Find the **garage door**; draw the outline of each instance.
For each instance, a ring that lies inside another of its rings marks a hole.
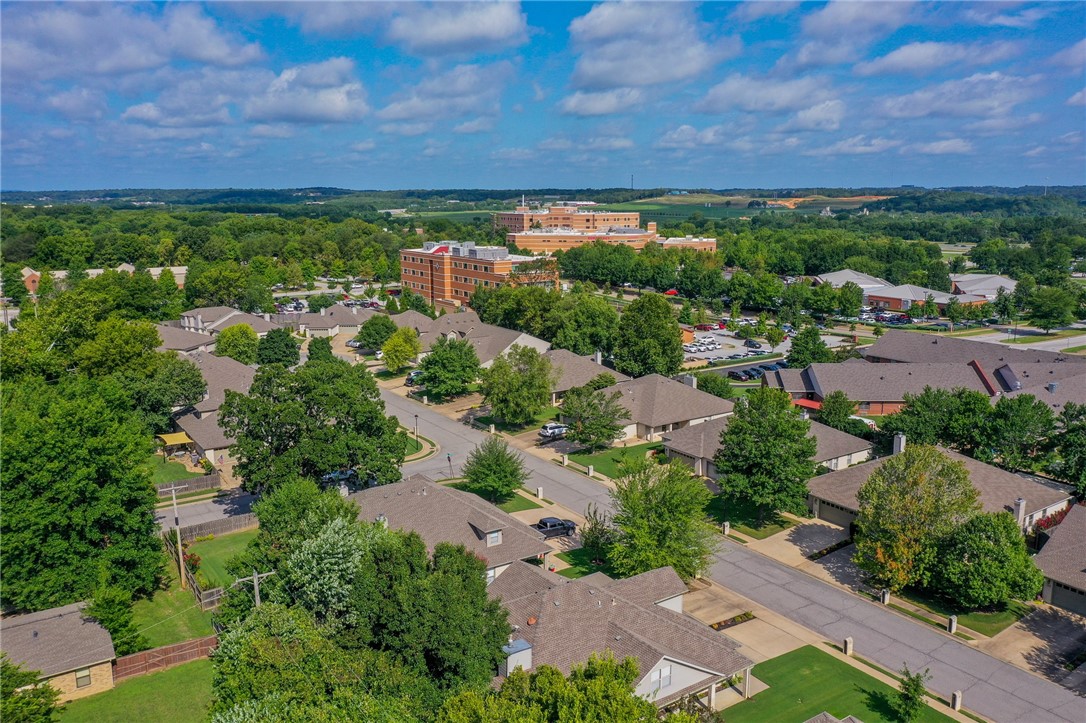
[[[1086,594],[1082,591],[1054,582],[1052,593],[1052,604],[1082,615],[1086,616]]]
[[[839,506],[822,500],[819,504],[819,511],[818,518],[844,528],[848,529],[856,516],[854,513]]]

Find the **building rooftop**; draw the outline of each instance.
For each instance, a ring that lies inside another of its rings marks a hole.
[[[720,448],[720,436],[734,417],[727,416],[683,428],[664,435],[665,446],[687,456],[699,458],[711,459]],[[873,445],[868,441],[811,420],[808,436],[814,438],[817,446],[814,458],[815,463],[821,463],[854,453],[872,449]]]
[[[692,419],[730,414],[734,408],[734,403],[699,390],[677,381],[657,374],[650,374],[643,377],[620,382],[603,390],[608,395],[618,391],[621,395],[620,403],[630,412],[627,421],[654,427],[684,422]]]
[[[1034,560],[1046,577],[1063,584],[1081,590],[1086,590],[1086,507],[1079,505],[1072,506],[1061,524],[1049,533],[1050,537]]]
[[[977,368],[968,364],[932,363],[897,364],[857,364],[815,363],[802,370],[782,370],[765,376],[765,386],[785,389],[785,391],[811,393],[822,399],[834,391],[843,391],[850,399],[860,402],[902,402],[906,394],[920,395],[926,387],[949,389],[965,388],[992,396],[995,392],[989,389]]]
[[[193,406],[198,411],[203,412],[217,410],[225,400],[225,391],[230,390],[242,393],[248,392],[256,373],[254,369],[229,357],[217,356],[208,352],[194,351],[186,355],[199,369],[207,385],[207,397]]]
[[[549,347],[549,343],[522,332],[483,323],[474,311],[447,314],[433,320],[426,331],[420,333],[420,341],[423,351],[427,351],[441,336],[458,338],[468,341],[475,350],[480,364],[488,364],[514,344],[533,347],[545,352]]]
[[[234,438],[228,436],[220,426],[218,420],[218,410],[199,413],[190,413],[179,416],[175,420],[176,424],[203,450],[222,450],[228,448],[235,442]]]
[[[544,354],[550,359],[553,369],[558,370],[558,380],[553,389],[554,392],[563,393],[575,387],[583,386],[602,373],[610,374],[617,382],[628,381],[630,377],[596,363],[591,357],[584,357],[564,349],[552,349]]]
[[[26,669],[40,671],[41,677],[50,677],[73,670],[81,669],[111,660],[116,657],[110,634],[104,627],[83,617],[84,602],[28,614],[6,617],[0,620],[0,649],[15,663],[23,665]]]
[[[156,324],[155,326],[162,343],[158,346],[158,351],[171,351],[189,352],[209,344],[214,344],[216,340],[209,334],[194,332],[164,324]]]
[[[843,270],[821,274],[816,277],[821,283],[828,283],[835,288],[839,288],[850,281],[865,290],[882,287],[891,287],[892,285],[888,281],[866,274],[849,269],[843,269]]]
[[[950,278],[955,288],[963,293],[983,296],[993,300],[998,294],[998,289],[1003,288],[1006,293],[1012,293],[1016,288],[1017,284],[1015,280],[995,274],[951,274]]]
[[[434,320],[422,313],[409,309],[394,315],[390,315],[390,318],[398,328],[408,327],[413,328],[420,334],[429,329]],[[464,313],[470,313],[474,314],[474,312],[461,312]]]
[[[936,304],[947,304],[953,297],[964,303],[973,303],[985,301],[985,297],[977,295],[965,294],[952,294],[909,284],[885,287],[867,290],[869,295],[881,298],[887,298],[905,300],[913,302],[924,302],[930,294]]]
[[[1057,352],[1018,348],[1004,344],[978,341],[965,338],[949,337],[892,329],[888,329],[875,343],[862,351],[865,358],[909,363],[924,362],[966,363],[974,360],[979,361],[985,369],[993,370],[1007,363],[1042,363],[1049,362],[1086,363],[1086,356],[1069,355]]]

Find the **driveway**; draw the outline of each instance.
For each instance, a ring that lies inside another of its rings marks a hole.
[[[1046,605],[1037,609],[993,638],[979,643],[981,649],[1056,682],[1065,683],[1070,671],[1063,667],[1065,663],[1086,647],[1086,619],[1050,605]],[[1076,691],[1086,697],[1086,683]]]

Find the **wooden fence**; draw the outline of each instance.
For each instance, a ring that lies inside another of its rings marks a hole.
[[[217,645],[217,634],[208,637],[190,640],[145,651],[118,658],[114,661],[113,676],[115,682],[131,677],[151,673],[194,660],[206,658]]]
[[[197,525],[181,528],[181,537],[183,542],[190,542],[198,537],[203,537],[210,534],[219,535],[254,528],[259,524],[255,514],[248,513]],[[225,592],[224,588],[203,589],[197,582],[195,575],[191,573],[186,565],[182,565],[179,574],[183,575],[188,586],[203,611],[212,610],[218,607]],[[178,564],[174,530],[164,530],[163,539],[173,563]]]
[[[160,483],[155,485],[158,498],[170,498],[171,494],[167,490],[176,485],[185,487],[181,494],[189,494],[202,491],[214,489],[216,490],[221,489],[221,479],[220,474],[217,470],[209,474],[168,482]]]
[[[256,515],[250,512],[238,515],[234,515],[217,520],[181,527],[181,537],[183,542],[190,542],[199,537],[205,537],[209,535],[222,535],[255,528],[259,523]]]

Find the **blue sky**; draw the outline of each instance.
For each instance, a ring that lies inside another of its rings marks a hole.
[[[752,187],[1086,183],[1086,2],[934,3],[844,1],[840,2],[652,3],[259,2],[154,4],[21,2],[0,4],[2,66],[0,171],[4,190],[140,187],[264,187],[335,186],[354,188],[548,187],[623,186],[654,187]]]

